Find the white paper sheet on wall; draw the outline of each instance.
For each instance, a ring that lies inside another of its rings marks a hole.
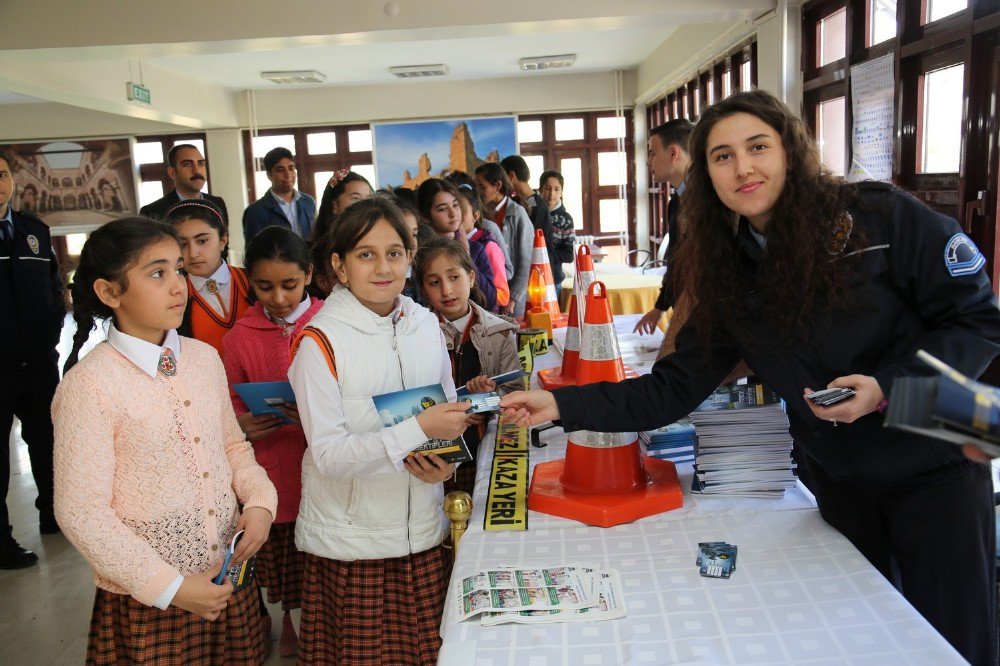
[[[848,177],[849,181],[872,180],[890,181],[892,172],[892,146],[894,118],[894,66],[893,53],[882,57],[851,67],[851,84],[853,119],[852,150],[852,162]]]

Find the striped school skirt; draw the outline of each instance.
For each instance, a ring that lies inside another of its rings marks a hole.
[[[339,666],[381,666],[385,664],[428,666],[436,664],[441,642],[439,631],[450,569],[449,551],[439,546],[420,553],[398,558],[344,562],[306,554],[298,659],[300,664],[335,664]]]
[[[207,621],[189,612],[173,606],[163,610],[145,605],[130,596],[97,588],[89,635],[86,663],[95,666],[127,664],[158,664],[204,666],[256,666],[262,662],[264,646],[262,639],[261,618],[256,585],[252,584],[232,595],[227,607],[216,621]]]
[[[258,585],[266,589],[268,603],[280,603],[284,611],[301,607],[302,583],[304,563],[304,554],[296,548],[294,541],[295,521],[271,525],[269,537],[258,552],[256,563],[256,574]]]

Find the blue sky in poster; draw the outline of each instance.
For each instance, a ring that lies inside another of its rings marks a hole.
[[[426,152],[430,158],[432,175],[449,167],[449,145],[454,128],[464,121],[468,126],[477,156],[484,159],[489,152],[497,150],[501,158],[517,152],[515,117],[511,116],[498,118],[462,119],[407,123],[376,124],[374,128],[375,138],[375,158],[380,187],[389,184],[398,186],[402,183],[404,170],[409,170],[414,177],[418,171],[418,160],[421,154]]]

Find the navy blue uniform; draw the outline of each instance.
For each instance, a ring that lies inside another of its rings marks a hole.
[[[690,413],[742,358],[758,378],[786,400],[792,435],[805,456],[821,515],[844,534],[972,664],[993,664],[996,630],[994,542],[995,521],[989,468],[966,460],[955,446],[883,427],[883,416],[875,411],[850,424],[834,424],[815,418],[802,397],[804,388],[821,389],[837,377],[855,374],[874,376],[890,401],[895,377],[929,373],[914,355],[922,348],[968,376],[979,377],[1000,350],[1000,312],[981,261],[967,261],[980,255],[954,221],[936,213],[908,195],[885,184],[863,184],[861,204],[849,212],[867,242],[846,264],[849,308],[812,318],[808,340],[787,345],[758,344],[784,338],[755,315],[757,268],[765,255],[742,219],[735,240],[741,257],[730,278],[745,286],[749,315],[713,332],[711,349],[705,349],[689,326],[678,334],[676,352],[658,361],[650,375],[618,384],[601,383],[554,392],[565,430],[630,431],[658,428]]]
[[[9,478],[9,433],[15,415],[21,420],[23,438],[27,444],[33,474],[39,494],[36,504],[43,523],[53,519],[53,429],[50,411],[52,398],[59,379],[57,347],[65,314],[62,284],[48,226],[30,215],[12,212],[13,238],[10,243],[0,234],[0,347],[0,428],[0,482],[5,501],[0,503],[0,546],[12,539],[6,501]]]

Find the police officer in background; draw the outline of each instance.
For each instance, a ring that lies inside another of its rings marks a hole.
[[[1000,351],[1000,315],[980,251],[954,222],[888,184],[847,184],[821,166],[816,146],[801,121],[768,92],[754,91],[734,95],[704,111],[689,141],[691,159],[684,198],[685,237],[675,260],[681,294],[690,291],[698,301],[677,337],[676,351],[658,360],[650,375],[616,384],[602,383],[556,390],[510,393],[501,402],[507,417],[525,425],[560,419],[565,430],[636,431],[658,428],[686,415],[714,390],[739,359],[786,401],[791,432],[803,455],[821,516],[841,532],[971,664],[993,666],[996,648],[995,512],[989,466],[966,459],[959,448],[914,434],[883,428],[883,414],[896,377],[930,373],[914,356],[922,348],[968,376],[979,377]],[[817,407],[803,394],[829,387],[853,387],[855,396],[831,406]]]
[[[14,191],[11,162],[0,152],[0,351],[0,484],[4,499],[0,504],[0,569],[18,569],[34,565],[38,559],[34,553],[21,547],[14,539],[6,502],[10,473],[9,437],[14,415],[20,420],[22,436],[27,445],[33,475],[38,491],[39,530],[43,535],[60,532],[53,513],[53,428],[50,411],[52,398],[59,380],[57,347],[65,314],[62,283],[48,227],[35,217],[13,211],[10,204]]]

